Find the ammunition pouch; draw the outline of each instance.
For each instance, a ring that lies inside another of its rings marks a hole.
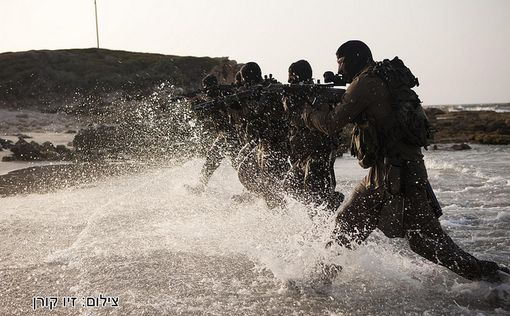
[[[372,124],[368,120],[360,123],[355,123],[352,133],[351,146],[351,155],[357,158],[360,166],[365,169],[375,166],[377,160],[379,155],[379,144],[377,132]]]
[[[391,160],[387,158],[385,160],[385,167],[386,169],[384,182],[385,186],[387,192],[393,195],[403,194],[403,169],[404,171],[403,161],[399,160]]]
[[[392,238],[400,237],[401,238],[405,236],[404,219],[407,202],[407,198],[405,197],[403,183],[404,185],[404,168],[402,160],[385,158],[385,165],[384,163],[386,169],[384,182],[385,188],[385,195],[381,209],[378,227],[387,237]]]

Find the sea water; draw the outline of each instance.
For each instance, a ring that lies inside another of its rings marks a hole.
[[[439,108],[446,111],[492,111],[502,113],[510,112],[510,103],[495,103],[493,104],[465,104],[443,105],[424,105],[425,108]]]
[[[243,189],[227,160],[219,167],[204,194],[193,195],[184,186],[197,184],[203,159],[196,159],[179,166],[164,166],[134,175],[121,176],[105,181],[50,193],[8,197],[0,200],[0,315],[25,315],[29,313],[44,315],[380,315],[506,315],[510,313],[510,285],[467,281],[443,267],[430,263],[413,253],[403,239],[389,239],[376,230],[365,244],[354,250],[325,250],[324,245],[333,227],[334,216],[322,213],[312,219],[308,215],[309,208],[288,198],[288,209],[269,210],[261,199],[239,204],[231,199],[232,195],[241,193]],[[482,259],[490,259],[506,265],[510,265],[510,147],[474,145],[470,151],[437,150],[424,153],[430,181],[444,210],[441,222],[448,234],[464,249]],[[351,156],[336,160],[335,168],[339,190],[348,195],[354,186],[366,173]],[[317,282],[319,261],[343,266],[343,270],[330,285]],[[55,306],[50,307],[33,298],[57,298]],[[96,300],[97,304],[89,304],[88,298],[116,298],[117,306],[111,301]],[[76,297],[74,305],[64,303],[66,297]]]

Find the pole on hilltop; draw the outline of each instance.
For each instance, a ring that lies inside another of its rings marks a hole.
[[[99,50],[99,34],[98,23],[97,6],[96,0],[94,0],[95,12],[95,16],[96,32],[97,47]]]

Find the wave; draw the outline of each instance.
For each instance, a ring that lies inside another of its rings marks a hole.
[[[238,205],[230,197],[243,191],[230,164],[222,164],[213,177],[206,191],[200,195],[192,195],[183,185],[196,185],[203,160],[197,159],[180,166],[156,169],[139,174],[119,177],[87,187],[70,189],[48,194],[5,198],[2,202],[12,211],[0,210],[0,219],[7,238],[4,242],[9,255],[4,258],[2,266],[17,267],[16,271],[32,271],[30,266],[45,266],[33,272],[40,278],[49,270],[55,269],[62,277],[59,282],[75,296],[88,295],[97,291],[100,284],[107,284],[125,299],[126,306],[147,306],[159,298],[157,293],[167,293],[168,297],[160,302],[169,310],[168,314],[175,314],[173,303],[176,299],[196,307],[196,311],[223,309],[249,302],[269,301],[267,297],[274,298],[275,304],[253,306],[261,313],[303,311],[307,314],[322,314],[326,311],[365,314],[391,314],[397,311],[429,310],[433,314],[449,314],[459,310],[452,308],[448,293],[453,293],[460,304],[468,300],[479,301],[471,310],[486,300],[484,291],[464,294],[460,278],[444,268],[428,262],[411,252],[405,240],[385,238],[379,231],[372,234],[366,243],[351,251],[334,247],[330,251],[324,248],[334,225],[332,216],[325,214],[312,219],[308,216],[307,207],[287,197],[288,209],[269,210],[261,199]],[[342,274],[328,287],[313,290],[311,285],[317,277],[317,266],[321,262],[343,266]],[[506,301],[499,299],[490,308],[482,306],[486,310],[503,307]],[[36,244],[19,243],[27,234]],[[499,220],[507,218],[498,214]],[[216,304],[209,304],[213,297]],[[214,294],[207,292],[212,287]]]
[[[452,105],[426,105],[425,108],[429,107],[432,108],[437,108],[448,111],[492,111],[502,113],[510,112],[510,103],[502,103],[500,104],[474,104]]]

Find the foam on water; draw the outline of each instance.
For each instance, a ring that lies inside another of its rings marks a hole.
[[[469,104],[459,105],[461,104],[456,105],[426,106],[427,107],[437,107],[444,110],[449,111],[493,111],[503,113],[510,112],[510,103],[500,103],[498,104]]]
[[[3,199],[0,208],[1,237],[4,241],[0,249],[0,270],[10,289],[17,286],[24,295],[11,304],[25,304],[33,294],[90,296],[99,293],[121,296],[120,314],[177,314],[181,313],[244,314],[349,314],[380,315],[400,313],[417,314],[488,314],[510,311],[508,283],[497,286],[481,282],[468,282],[443,268],[430,263],[412,253],[404,240],[386,238],[376,230],[365,244],[352,251],[336,248],[325,250],[324,245],[333,227],[333,217],[324,214],[310,220],[307,207],[289,198],[287,209],[269,210],[261,199],[237,205],[230,197],[243,191],[229,163],[222,164],[204,194],[194,196],[183,187],[197,183],[202,160],[193,160],[181,166],[160,168],[140,174],[120,177],[88,186],[42,195],[16,196]],[[472,173],[463,171],[470,163],[437,152],[427,156],[428,171],[446,212],[441,221],[452,237],[467,250],[483,258],[493,258],[508,265],[510,259],[508,186],[499,187],[510,178],[502,171],[492,171],[472,177]],[[341,158],[336,164],[339,189],[347,194],[365,173],[352,158]],[[340,264],[344,269],[331,286],[316,288],[314,281],[318,277],[317,266],[319,262]],[[492,195],[473,195],[493,190],[503,190],[496,204]],[[91,311],[80,307],[79,312],[85,315]],[[109,310],[94,310],[101,315]]]

